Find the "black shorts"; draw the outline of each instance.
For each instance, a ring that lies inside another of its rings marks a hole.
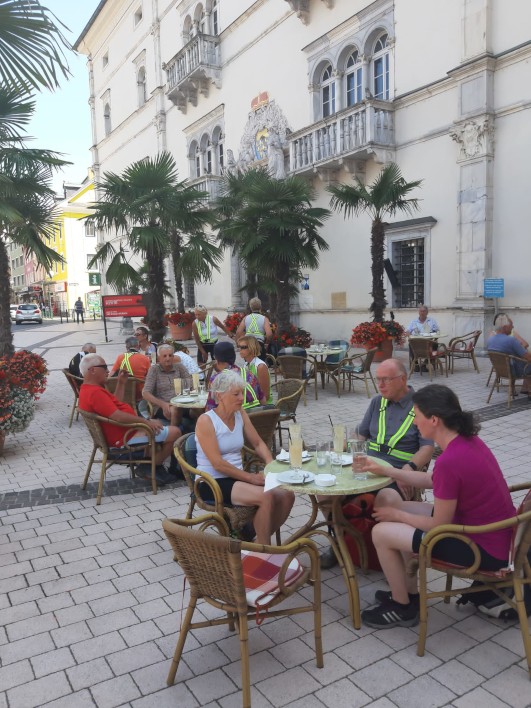
[[[232,489],[237,480],[229,477],[224,478],[217,478],[216,481],[222,493],[224,505],[233,505],[231,498]],[[214,500],[210,487],[206,483],[202,483],[201,488],[201,494],[205,502],[213,502]]]
[[[474,561],[474,554],[472,550],[466,543],[454,538],[445,538],[437,543],[433,550],[433,558],[446,562],[467,567],[471,565]],[[478,545],[481,557],[480,566],[481,570],[495,571],[506,566],[508,562],[507,560],[501,560],[492,556]],[[423,530],[415,529],[412,542],[412,549],[414,553],[418,553],[422,539],[425,533]]]
[[[216,341],[211,343],[202,343],[202,346],[206,354],[205,358],[203,358],[202,353],[198,347],[197,354],[197,361],[198,365],[207,364],[209,354],[213,362],[214,359],[213,352]]]

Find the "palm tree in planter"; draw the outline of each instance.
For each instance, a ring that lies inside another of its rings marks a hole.
[[[220,244],[235,251],[246,268],[249,280],[271,295],[271,313],[280,330],[288,329],[290,324],[290,297],[298,292],[303,270],[316,269],[319,263],[319,252],[329,249],[328,243],[319,235],[319,230],[330,214],[329,209],[312,206],[314,191],[307,181],[298,177],[277,180],[271,177],[265,169],[255,169],[241,175],[227,175],[224,192],[217,205],[217,225]]]
[[[122,292],[143,286],[142,276],[129,260],[129,252],[147,264],[145,276],[149,286],[144,295],[147,312],[147,324],[156,340],[163,336],[165,329],[163,321],[164,313],[165,274],[164,261],[168,256],[172,256],[179,310],[184,313],[183,274],[193,281],[209,280],[213,269],[218,269],[222,254],[220,249],[204,231],[211,218],[211,212],[204,207],[205,193],[179,181],[175,161],[167,151],[154,157],[136,161],[124,170],[123,174],[105,173],[104,178],[97,186],[99,201],[93,205],[93,213],[87,220],[93,222],[98,228],[116,232],[120,240],[117,246],[110,240],[100,246],[89,266],[109,264],[106,271],[106,281]]]
[[[400,212],[410,215],[419,208],[418,199],[408,197],[412,190],[420,186],[423,180],[408,182],[402,177],[398,164],[392,163],[384,167],[373,183],[368,187],[356,176],[354,185],[339,185],[327,187],[332,196],[331,206],[344,214],[346,218],[366,212],[372,218],[371,235],[371,263],[372,285],[371,295],[373,299],[370,308],[375,322],[382,322],[386,305],[384,282],[384,265],[385,235],[383,218]]]

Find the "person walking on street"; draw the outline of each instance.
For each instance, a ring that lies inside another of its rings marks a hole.
[[[78,325],[79,323],[80,315],[82,323],[84,323],[84,306],[80,296],[79,298],[75,301],[74,308],[76,314],[77,320]]]

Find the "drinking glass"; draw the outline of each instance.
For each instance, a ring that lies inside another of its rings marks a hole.
[[[185,396],[189,396],[190,392],[190,389],[188,388],[184,388],[183,391],[183,395]]]
[[[203,383],[199,383],[198,390],[199,388],[199,393],[200,397],[203,397],[205,394],[205,384]]]
[[[354,480],[361,481],[367,480],[368,476],[368,472],[363,470],[363,466],[367,459],[367,445],[366,441],[358,440],[351,440],[351,449],[353,457],[353,466]]]
[[[353,448],[352,446],[353,442],[356,442],[359,438],[359,432],[358,434],[359,427],[359,423],[354,425],[349,425],[347,428],[347,452],[351,452]]]
[[[341,473],[342,469],[342,463],[343,461],[341,453],[333,452],[330,455],[330,462],[331,474],[337,477]]]
[[[301,439],[302,430],[300,424],[293,423],[289,423],[289,438],[292,440],[297,439]]]
[[[302,447],[303,443],[302,438],[298,437],[290,440],[289,448],[290,464],[291,468],[296,471],[300,471],[302,467]]]
[[[192,376],[192,382],[193,390],[197,391],[199,386],[199,373],[193,373]]]
[[[316,457],[317,467],[319,468],[319,472],[327,472],[329,468],[330,458],[330,443],[326,441],[316,443]]]
[[[182,382],[180,378],[175,378],[173,382],[174,384],[175,395],[177,396],[181,395],[181,388]]]
[[[341,424],[336,424],[338,425],[333,425],[333,448],[334,452],[338,453],[342,453],[344,449],[345,439],[345,431],[346,433],[345,425]]]

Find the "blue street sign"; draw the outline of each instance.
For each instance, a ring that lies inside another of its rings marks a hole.
[[[484,292],[483,294],[484,298],[497,298],[504,297],[504,278],[484,278]]]

